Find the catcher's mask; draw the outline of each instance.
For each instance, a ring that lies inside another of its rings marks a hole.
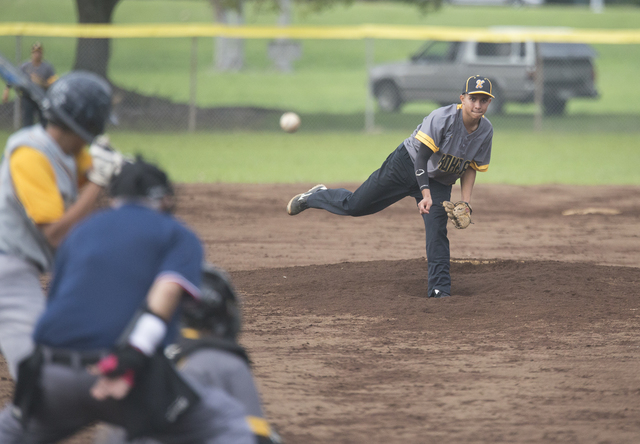
[[[143,160],[141,156],[137,156],[133,162],[126,162],[119,173],[112,178],[108,188],[109,196],[114,199],[120,199],[130,201],[145,201],[150,203],[154,206],[168,212],[172,212],[175,206],[174,195],[174,189],[166,173],[156,166]]]
[[[241,319],[237,296],[228,278],[224,272],[210,264],[204,264],[202,271],[201,297],[197,299],[188,297],[183,306],[182,317],[183,322],[186,327],[202,331],[203,330],[217,337],[236,341],[241,325]]]

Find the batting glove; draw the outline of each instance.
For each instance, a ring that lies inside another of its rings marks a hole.
[[[122,154],[112,149],[109,145],[109,141],[108,137],[103,135],[96,138],[89,148],[89,153],[92,157],[92,167],[87,176],[88,180],[102,187],[106,187],[113,176],[119,173],[125,160]]]

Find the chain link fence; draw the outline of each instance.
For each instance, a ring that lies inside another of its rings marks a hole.
[[[287,111],[299,113],[303,122],[300,131],[409,131],[436,107],[457,102],[464,82],[471,75],[481,74],[492,80],[495,96],[488,117],[503,128],[526,129],[537,131],[639,131],[640,104],[627,98],[633,78],[640,68],[640,45],[634,42],[635,34],[628,42],[596,43],[553,42],[550,36],[527,38],[507,30],[495,30],[473,38],[449,40],[442,30],[405,38],[355,37],[344,31],[329,38],[302,32],[291,36],[267,38],[263,37],[205,36],[112,39],[108,79],[114,84],[114,130],[143,131],[279,131],[279,117]],[[45,59],[54,64],[59,75],[70,70],[74,61],[76,38],[6,35],[0,38],[0,51],[9,58],[24,61],[32,41],[41,40],[45,49]],[[0,128],[10,130],[19,125],[15,95],[11,95],[9,103],[0,104]],[[220,61],[221,51],[226,51],[226,64]]]

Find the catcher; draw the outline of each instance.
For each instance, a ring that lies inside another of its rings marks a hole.
[[[209,264],[204,264],[202,272],[201,297],[197,300],[191,298],[186,300],[183,306],[181,335],[176,344],[169,345],[165,350],[165,354],[175,361],[180,372],[199,382],[203,386],[221,388],[233,398],[241,403],[246,413],[246,419],[256,437],[256,444],[281,444],[281,439],[266,420],[261,404],[260,396],[254,381],[247,352],[237,341],[241,328],[241,317],[238,299],[229,279],[223,271]],[[125,431],[120,428],[107,426],[102,428],[96,436],[95,444],[158,444],[157,441],[145,438],[127,442]]]
[[[424,221],[426,236],[426,249],[428,264],[428,297],[440,298],[450,296],[451,290],[449,241],[447,235],[447,222],[450,218],[456,228],[466,228],[471,222],[471,209],[470,202],[477,171],[487,171],[491,153],[493,130],[491,123],[484,116],[494,96],[490,80],[479,75],[467,78],[460,97],[460,104],[454,104],[436,109],[423,119],[416,129],[355,192],[344,189],[328,189],[323,185],[317,185],[306,192],[292,197],[287,206],[288,215],[295,215],[309,208],[324,209],[337,215],[363,216],[378,212],[407,196],[415,197],[419,211]],[[450,202],[452,186],[459,178],[461,186],[461,200],[455,204]]]

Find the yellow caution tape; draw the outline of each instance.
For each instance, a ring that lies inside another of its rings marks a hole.
[[[16,36],[102,38],[147,38],[210,37],[218,36],[251,39],[275,39],[279,38],[300,39],[356,40],[367,39],[424,40],[461,41],[471,40],[489,42],[530,41],[604,44],[640,44],[640,29],[587,29],[565,28],[507,28],[503,29],[417,26],[364,25],[347,27],[326,27],[228,26],[209,24],[104,25],[23,23],[0,23],[0,36]]]

